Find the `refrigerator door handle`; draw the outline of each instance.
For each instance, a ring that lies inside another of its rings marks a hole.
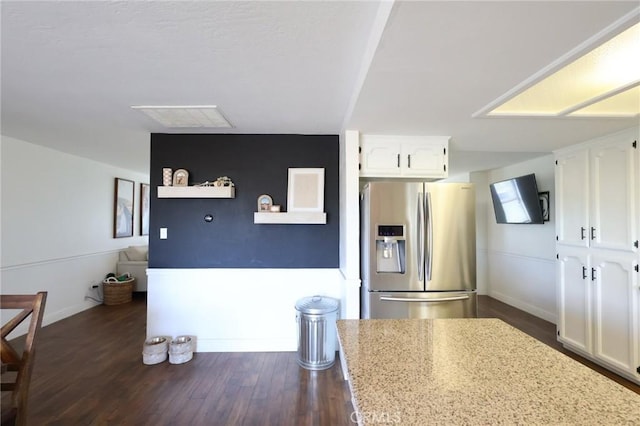
[[[432,273],[433,249],[433,229],[432,212],[431,195],[429,192],[425,192],[426,203],[426,232],[428,233],[427,238],[427,253],[425,257],[423,254],[423,260],[426,256],[426,276],[425,281],[431,281]],[[422,245],[420,246],[424,247],[424,235]]]
[[[438,302],[445,302],[452,301],[465,300],[469,299],[469,295],[465,295],[461,296],[442,298],[432,298],[434,299],[416,298],[395,297],[387,296],[381,296],[379,300],[386,301],[411,302],[425,302],[429,303]]]
[[[424,267],[425,263],[424,240],[424,226],[425,220],[424,213],[423,192],[418,193],[417,220],[418,246],[417,257],[418,277],[418,281],[422,282],[424,279]]]

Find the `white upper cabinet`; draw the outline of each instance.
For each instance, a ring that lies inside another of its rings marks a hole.
[[[360,176],[394,176],[399,175],[401,166],[401,145],[398,140],[390,137],[376,136],[363,136],[361,140],[360,149]]]
[[[624,250],[631,250],[638,247],[636,221],[638,204],[636,195],[635,180],[637,164],[637,140],[629,138],[623,138],[622,140],[609,142],[598,145],[591,149],[591,216],[589,233],[591,247]]]
[[[638,199],[636,184],[638,171],[638,158],[637,135],[632,132],[623,132],[593,144],[556,152],[556,209],[558,243],[577,246],[629,251],[637,251],[638,239],[637,231]]]
[[[556,226],[559,243],[587,247],[588,243],[587,235],[589,219],[589,160],[589,151],[585,149],[556,156],[555,180],[556,192]]]
[[[362,135],[360,145],[360,177],[409,177],[435,179],[448,177],[448,145],[449,137],[437,136],[400,136],[378,135]]]

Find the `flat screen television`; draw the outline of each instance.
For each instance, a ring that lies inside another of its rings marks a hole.
[[[490,184],[490,190],[497,223],[506,224],[543,224],[542,208],[540,202],[535,174],[530,174]]]

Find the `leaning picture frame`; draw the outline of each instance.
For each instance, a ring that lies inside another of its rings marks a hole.
[[[263,194],[258,197],[257,202],[257,211],[260,212],[270,212],[273,204],[272,197],[267,194]]]
[[[140,226],[139,231],[141,236],[149,235],[149,213],[150,191],[150,184],[140,183]]]
[[[127,179],[115,178],[114,214],[113,231],[114,238],[133,237],[134,217],[133,219],[134,209],[134,182]]]
[[[542,214],[543,222],[548,222],[550,219],[550,198],[549,200],[550,195],[549,191],[544,191],[546,192],[538,192],[540,204]]]
[[[324,212],[324,168],[288,168],[287,212]]]

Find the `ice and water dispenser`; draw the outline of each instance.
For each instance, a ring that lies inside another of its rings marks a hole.
[[[406,246],[405,235],[405,225],[377,225],[376,246],[376,256],[377,262],[376,271],[379,273],[405,273],[405,250]]]

